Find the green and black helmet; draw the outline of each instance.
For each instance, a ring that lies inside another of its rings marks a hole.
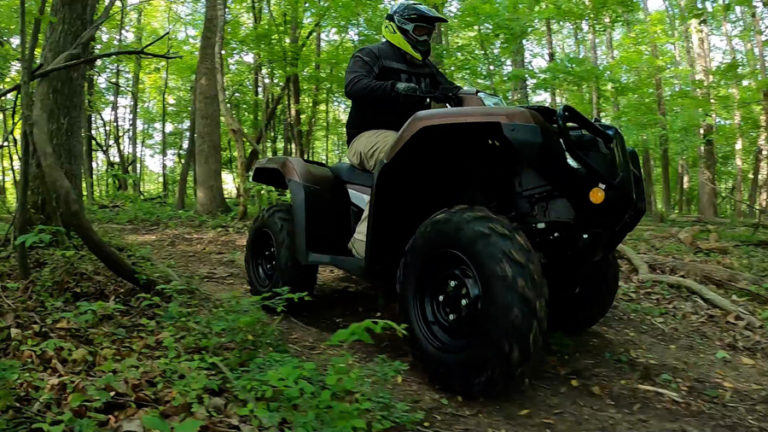
[[[402,1],[391,8],[383,27],[383,34],[386,39],[421,62],[431,56],[431,39],[437,23],[445,23],[449,21],[435,10],[418,2],[412,1]]]

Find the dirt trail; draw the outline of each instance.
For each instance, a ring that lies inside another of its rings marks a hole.
[[[393,390],[417,402],[427,415],[419,431],[683,431],[768,431],[768,347],[765,329],[749,330],[698,300],[673,288],[635,285],[629,278],[630,267],[624,263],[623,287],[614,308],[600,324],[581,337],[571,338],[553,335],[539,360],[533,365],[529,382],[511,395],[491,400],[465,401],[436,389],[428,383],[418,365],[413,364],[408,376]],[[127,242],[152,248],[156,258],[170,263],[177,273],[197,279],[203,287],[214,293],[247,292],[242,259],[246,234],[186,227],[172,229],[124,227],[120,231]],[[396,310],[381,299],[378,290],[335,269],[322,268],[314,300],[306,303],[280,323],[291,347],[311,353],[323,350],[322,342],[333,332],[354,322],[375,317],[397,320]],[[385,338],[372,346],[352,345],[360,356],[384,355],[412,364],[407,347],[402,340]],[[654,390],[640,389],[640,385],[673,392],[680,396],[677,401]]]

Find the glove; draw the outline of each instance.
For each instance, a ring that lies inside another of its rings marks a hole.
[[[458,98],[457,97],[458,93],[463,89],[459,86],[441,86],[440,90],[439,90],[437,95],[432,98],[432,100],[438,103],[448,103],[454,105]]]
[[[395,91],[400,94],[405,95],[418,95],[420,91],[420,87],[414,84],[402,82],[398,82],[395,87]]]

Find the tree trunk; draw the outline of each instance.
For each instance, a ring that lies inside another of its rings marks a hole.
[[[680,159],[678,166],[678,195],[677,193],[678,202],[677,209],[680,214],[686,213],[687,205],[687,200],[686,196],[689,186],[690,182],[689,171],[684,159]]]
[[[260,117],[260,112],[265,109],[267,102],[267,95],[266,86],[261,87],[263,82],[262,61],[261,56],[258,51],[254,56],[253,79],[253,85],[254,89],[253,96],[253,105],[252,109],[253,113],[252,124],[254,143],[259,144],[257,138],[262,128]],[[263,13],[263,4],[264,0],[251,0],[251,11],[254,31],[258,31],[262,21]],[[260,153],[266,154],[266,146],[259,149]],[[263,101],[259,100],[263,95]],[[265,90],[260,92],[261,89]]]
[[[86,196],[88,201],[92,203],[94,202],[93,143],[93,130],[94,126],[93,122],[95,81],[93,68],[91,67],[87,74],[86,89],[87,87],[87,108],[85,129],[83,135],[85,139],[85,143],[83,151],[84,161],[84,169],[86,188]]]
[[[131,103],[131,170],[133,190],[134,194],[140,194],[140,186],[138,172],[139,163],[138,156],[138,112],[141,72],[142,67],[141,56],[134,56],[134,67],[132,80]],[[138,12],[136,27],[136,39],[138,47],[143,45],[143,31],[142,20],[143,10],[140,4],[138,7]]]
[[[114,131],[114,142],[118,155],[118,161],[120,170],[120,174],[118,178],[118,192],[127,192],[129,188],[128,185],[128,178],[130,174],[124,150],[122,147],[122,136],[120,132],[119,103],[121,84],[121,65],[118,58],[116,62],[112,108],[112,119]],[[122,49],[123,33],[125,21],[126,5],[126,0],[121,0],[121,7],[118,34],[117,50]]]
[[[582,28],[582,23],[583,22],[579,21],[573,24],[573,33],[574,47],[576,51],[576,56],[581,58],[582,54],[582,48],[581,37],[580,33]]]
[[[743,217],[743,152],[744,139],[743,135],[741,101],[740,79],[736,78],[732,84],[731,91],[734,97],[734,125],[736,129],[736,139],[734,147],[735,153],[736,176],[733,187],[735,200],[734,205],[734,215],[737,219]],[[722,21],[723,30],[729,50],[731,63],[738,66],[738,59],[732,39],[728,22],[728,13],[727,9],[724,13]]]
[[[240,123],[235,117],[227,101],[223,60],[222,55],[226,16],[226,0],[219,0],[217,21],[218,20],[216,44],[216,75],[218,98],[221,113],[224,115],[225,121],[231,137],[235,142],[237,158],[237,184],[239,205],[238,214],[238,220],[242,221],[247,218],[248,210],[247,206],[250,195],[247,175],[245,143],[247,139],[243,128]],[[252,147],[257,148],[254,144]]]
[[[162,174],[162,194],[164,201],[168,201],[169,191],[168,176],[166,162],[168,149],[167,124],[167,97],[169,82],[169,75],[170,61],[166,59],[165,64],[163,87],[161,105],[161,142]],[[171,28],[171,10],[169,7],[167,15],[167,20],[168,28]],[[170,38],[166,38],[167,47],[167,51],[170,52]]]
[[[273,121],[269,127],[271,128],[270,153],[273,158],[279,155],[278,144],[279,137],[278,134],[278,126],[276,121]]]
[[[186,207],[187,185],[190,170],[194,164],[195,150],[196,95],[196,90],[193,85],[192,90],[192,99],[190,120],[188,144],[183,163],[179,179],[179,184],[177,192],[176,205],[176,210],[184,210]]]
[[[295,0],[290,4],[290,23],[289,44],[288,53],[290,73],[288,78],[291,103],[289,107],[290,123],[290,136],[293,144],[296,148],[296,153],[299,158],[305,158],[305,152],[302,125],[301,94],[301,87],[299,74],[300,50],[300,26],[301,24],[299,16],[300,2]]]
[[[762,26],[761,16],[759,13],[757,5],[753,3],[753,8],[751,12],[755,35],[755,44],[757,49],[761,94],[761,102],[760,131],[759,135],[758,148],[755,159],[755,165],[750,192],[749,203],[751,207],[756,207],[765,208],[768,204],[768,191],[761,187],[764,178],[768,178],[768,88],[765,83],[768,78],[766,70],[766,64],[763,39],[764,34]]]
[[[40,32],[41,18],[45,12],[46,0],[42,0],[38,15],[35,19],[31,37],[28,42],[26,27],[26,0],[20,0],[20,35],[21,69],[21,86],[20,91],[22,114],[22,133],[21,137],[22,147],[20,162],[20,177],[17,192],[17,199],[15,216],[14,237],[17,239],[28,232],[29,226],[29,214],[28,197],[30,177],[30,144],[32,132],[32,110],[34,104],[31,85],[36,50]],[[16,245],[16,255],[20,278],[27,281],[31,275],[26,245],[22,242]]]
[[[649,149],[645,148],[643,151],[643,170],[645,187],[645,191],[647,207],[647,214],[650,216],[654,215],[657,207],[656,203],[653,176],[653,168],[651,155]]]
[[[330,87],[326,85],[325,94],[325,162],[327,166],[329,164],[330,142]],[[333,73],[333,69],[331,69],[331,76]]]
[[[691,86],[693,90],[696,79],[696,62],[694,54],[692,37],[690,29],[689,17],[684,13],[682,21],[682,32],[684,41],[686,57],[686,62],[689,69],[689,82]]]
[[[292,156],[293,154],[292,150],[291,133],[291,129],[290,119],[288,114],[290,109],[291,102],[289,97],[287,101],[288,102],[284,113],[283,132],[283,156]]]
[[[545,21],[547,51],[548,66],[552,67],[556,60],[556,58],[553,40],[552,27],[551,19],[547,18]],[[550,85],[549,92],[549,106],[552,108],[556,108],[557,104],[557,97],[556,88],[554,85]]]
[[[598,56],[595,18],[593,16],[588,19],[589,29],[589,36],[591,57],[592,65],[596,72],[593,77],[591,85],[592,114],[592,118],[597,119],[601,117],[600,94],[600,87],[599,78],[600,74],[599,69]]]
[[[3,125],[2,140],[0,140],[0,204],[4,205],[7,203],[6,182],[6,172],[4,152],[4,147],[10,147],[9,142],[7,138],[8,134],[6,120],[5,116],[5,112],[3,110],[2,117]]]
[[[712,114],[714,110],[710,87],[712,81],[711,77],[708,40],[709,36],[706,22],[697,18],[691,21],[693,34],[694,50],[696,58],[696,78],[699,83],[699,89],[698,94],[699,98],[707,103],[708,108],[701,111],[702,122],[700,129],[701,144],[699,150],[700,165],[699,170],[699,215],[705,218],[712,219],[717,218],[718,214],[717,207],[716,166],[714,134],[714,118]]]
[[[667,114],[664,91],[662,72],[655,62],[653,67],[654,79],[655,96],[657,108],[659,133],[658,140],[661,156],[662,182],[662,201],[665,214],[669,215],[672,210],[672,204],[670,174],[669,145],[669,140]],[[659,57],[658,45],[655,40],[650,42],[651,61],[656,62]],[[643,0],[643,8],[646,19],[648,19],[650,15],[647,4],[647,0]]]
[[[51,74],[38,84],[38,90],[43,87],[57,90],[57,95],[68,103],[58,104],[46,93],[40,93],[34,100],[35,105],[34,110],[45,110],[50,120],[60,126],[59,133],[52,135],[52,147],[60,167],[77,197],[82,197],[82,171],[83,159],[82,140],[74,140],[69,137],[81,136],[83,125],[82,115],[85,111],[85,90],[83,85],[87,66],[78,66]],[[74,2],[53,2],[49,14],[56,19],[48,25],[44,46],[39,64],[50,64],[61,54],[71,49],[77,40],[89,27],[95,6],[95,1],[91,0]],[[31,164],[30,173],[30,191],[31,207],[44,224],[53,226],[61,224],[51,192],[46,186],[38,159],[33,154],[27,162]],[[30,151],[34,154],[35,148],[30,140]],[[89,17],[87,21],[81,18],[85,15]],[[31,105],[26,112],[32,113]]]
[[[526,54],[523,35],[521,33],[514,44],[512,56],[512,67],[513,71],[512,82],[512,91],[511,98],[514,105],[529,105],[529,97],[527,80],[526,61]]]
[[[304,137],[304,143],[303,147],[307,149],[311,158],[311,154],[313,150],[313,137],[317,120],[321,92],[320,89],[320,82],[321,78],[320,73],[320,61],[322,46],[322,34],[318,31],[315,36],[315,56],[314,73],[315,71],[314,82],[312,92],[312,99],[310,109],[307,131]]]
[[[679,35],[678,33],[679,27],[676,13],[672,8],[669,0],[663,0],[664,6],[665,6],[668,23],[672,37],[672,42],[674,54],[675,62],[675,69],[679,69],[682,62],[681,58],[681,54],[679,44]],[[677,86],[675,90],[679,90],[679,86]]]
[[[764,157],[763,149],[756,147],[755,152],[752,173],[752,177],[748,199],[749,208],[747,214],[750,217],[754,217],[758,214],[755,211],[758,205],[759,185],[759,181],[762,164],[762,161]]]
[[[606,47],[611,65],[615,63],[616,59],[615,54],[613,36],[613,26],[609,16],[606,21],[607,25],[606,36]],[[620,110],[619,96],[613,84],[609,79],[609,89],[612,101],[613,115],[615,119],[619,116]]]
[[[82,198],[77,192],[77,187],[71,183],[63,167],[67,167],[68,163],[59,159],[55,151],[57,146],[67,146],[70,160],[79,161],[82,156],[82,132],[85,92],[85,66],[79,66],[58,72],[40,80],[38,84],[32,112],[28,112],[35,120],[30,136],[36,148],[46,185],[55,197],[54,205],[65,228],[75,231],[89,250],[117,275],[132,284],[147,288],[154,286],[153,282],[141,279],[129,263],[103,242],[85,216]],[[51,21],[43,50],[43,64],[47,64],[65,50],[69,50],[84,31],[91,26],[97,0],[54,2],[51,12]],[[114,3],[109,3],[104,13],[108,13]]]
[[[139,158],[138,160],[140,165],[139,168],[138,179],[139,185],[139,189],[143,191],[143,180],[145,164],[142,162],[146,159],[144,157],[146,145],[146,141],[149,128],[149,124],[145,123],[142,128],[141,138],[139,153]]]
[[[169,75],[169,60],[166,59],[163,85],[163,89],[161,97],[161,144],[162,194],[163,198],[167,200],[168,196],[168,179],[166,162],[168,146],[167,137],[167,98]]]
[[[206,0],[206,7],[204,27],[202,34],[196,80],[196,125],[195,134],[196,143],[195,160],[197,180],[197,211],[202,214],[213,215],[230,210],[223,193],[222,174],[220,109],[216,79],[216,37],[218,25],[218,0]]]
[[[10,169],[13,185],[14,190],[18,190],[18,178],[14,164],[14,151],[18,152],[18,144],[14,134],[13,135],[12,130],[6,137],[7,141],[8,165]],[[11,122],[11,129],[16,124],[15,115],[12,115]],[[5,120],[5,113],[3,119]]]

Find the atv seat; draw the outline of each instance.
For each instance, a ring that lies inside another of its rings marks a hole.
[[[359,169],[348,163],[339,163],[329,168],[337,178],[348,184],[352,184],[372,188],[374,183],[374,177],[373,173]]]

